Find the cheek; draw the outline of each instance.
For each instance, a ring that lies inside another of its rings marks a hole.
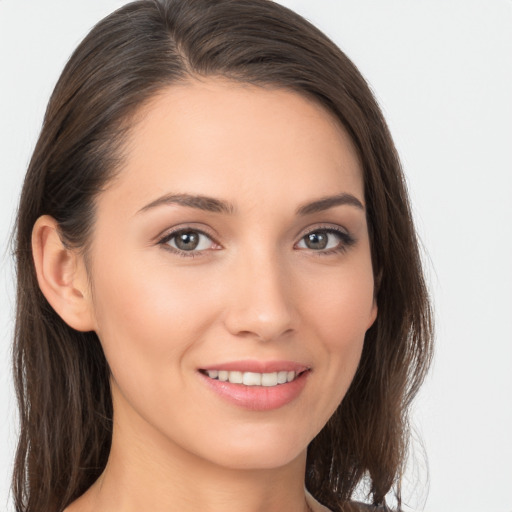
[[[190,392],[190,381],[187,376],[196,352],[200,350],[208,327],[216,314],[213,305],[219,303],[211,299],[212,287],[205,286],[204,280],[190,280],[190,274],[170,271],[169,267],[158,263],[142,265],[135,261],[121,261],[116,265],[103,266],[95,275],[95,305],[99,337],[115,383],[113,391],[119,418],[128,411],[134,410],[150,424],[154,425],[171,417],[188,406],[183,400]]]
[[[325,343],[328,349],[335,351],[363,339],[366,331],[371,325],[375,317],[376,308],[374,304],[374,281],[370,262],[364,258],[351,264],[341,265],[334,271],[326,273],[321,278],[311,279],[305,282],[303,288],[307,292],[303,294],[302,302],[308,306],[302,308],[302,313],[315,328]]]
[[[317,282],[317,286],[307,285],[308,298],[302,313],[305,324],[309,326],[311,337],[317,341],[313,351],[322,369],[322,374],[326,387],[325,394],[321,394],[320,404],[327,413],[325,420],[333,413],[345,395],[358,367],[364,343],[366,331],[371,325],[375,317],[373,277],[371,264],[363,258],[359,264],[341,266],[327,278]]]
[[[359,363],[371,308],[371,299],[363,295],[358,297],[351,293],[342,293],[338,292],[331,295],[326,295],[324,300],[316,302],[315,307],[310,308],[311,324],[315,330],[321,346],[317,350],[322,352],[323,357],[327,362],[327,377],[340,384],[340,389],[346,389],[353,377]]]
[[[190,283],[190,276],[169,272],[169,268],[161,268],[151,264],[141,265],[135,261],[122,261],[117,265],[105,265],[95,273],[95,310],[97,330],[113,372],[115,367],[128,367],[143,374],[148,364],[160,366],[179,363],[193,341],[197,339],[212,315],[212,306],[215,302],[210,300],[207,287],[199,294],[200,283]]]

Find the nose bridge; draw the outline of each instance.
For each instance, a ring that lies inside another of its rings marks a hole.
[[[252,335],[263,340],[270,341],[289,331],[293,328],[291,298],[285,265],[276,251],[269,248],[254,248],[241,252],[236,259],[232,293],[232,298],[226,318],[226,326],[231,333],[237,335]]]

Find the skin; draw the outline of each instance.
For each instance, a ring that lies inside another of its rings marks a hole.
[[[73,327],[97,332],[111,368],[114,409],[113,445],[103,476],[66,512],[197,511],[307,511],[305,498],[314,511],[326,510],[306,494],[303,487],[307,445],[321,429],[344,397],[357,368],[366,332],[377,315],[360,163],[350,138],[328,112],[315,103],[291,91],[243,85],[212,78],[165,89],[142,110],[128,140],[122,172],[97,199],[97,216],[86,268],[81,256],[59,245],[53,218],[41,217],[34,229],[34,256],[42,291],[63,318]],[[302,392],[286,405],[267,411],[255,411],[233,403],[211,391],[199,369],[239,360],[297,362],[309,368]],[[170,193],[208,196],[230,204],[230,212],[214,212],[168,202],[146,207]],[[193,257],[176,251],[168,233],[179,227],[205,232]],[[362,204],[337,204],[313,213],[297,214],[297,209],[308,203],[347,193]],[[304,235],[318,233],[328,237],[329,249],[308,248]],[[334,228],[351,237],[341,236],[327,231]]]

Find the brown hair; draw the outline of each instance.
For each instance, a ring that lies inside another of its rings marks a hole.
[[[94,199],[122,166],[122,147],[134,113],[161,89],[194,76],[222,76],[239,82],[288,88],[312,98],[335,115],[349,133],[359,153],[364,173],[365,194],[379,316],[366,335],[361,362],[349,391],[330,421],[308,447],[306,486],[318,500],[334,510],[344,510],[359,482],[365,478],[370,482],[369,497],[374,504],[385,504],[385,496],[393,487],[400,507],[400,483],[408,441],[408,408],[430,364],[432,339],[431,314],[405,184],[397,154],[383,116],[366,82],[351,61],[321,32],[295,13],[268,0],[140,0],[124,6],[96,25],[70,58],[50,100],[41,133],[28,170],[22,192],[15,241],[17,264],[17,309],[14,352],[14,369],[20,412],[21,431],[12,482],[17,512],[59,512],[84,492],[102,474],[111,444],[112,408],[109,384],[109,369],[96,334],[74,331],[54,312],[39,289],[31,254],[31,230],[38,216],[48,213],[58,221],[63,240],[72,247],[86,248],[94,223]]]

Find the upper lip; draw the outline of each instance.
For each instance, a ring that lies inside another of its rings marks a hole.
[[[282,371],[295,371],[296,373],[300,373],[311,368],[307,365],[291,361],[281,360],[283,361],[268,361],[246,360],[239,361],[233,361],[214,364],[199,368],[201,370],[208,371],[217,370],[262,373],[270,373]]]

